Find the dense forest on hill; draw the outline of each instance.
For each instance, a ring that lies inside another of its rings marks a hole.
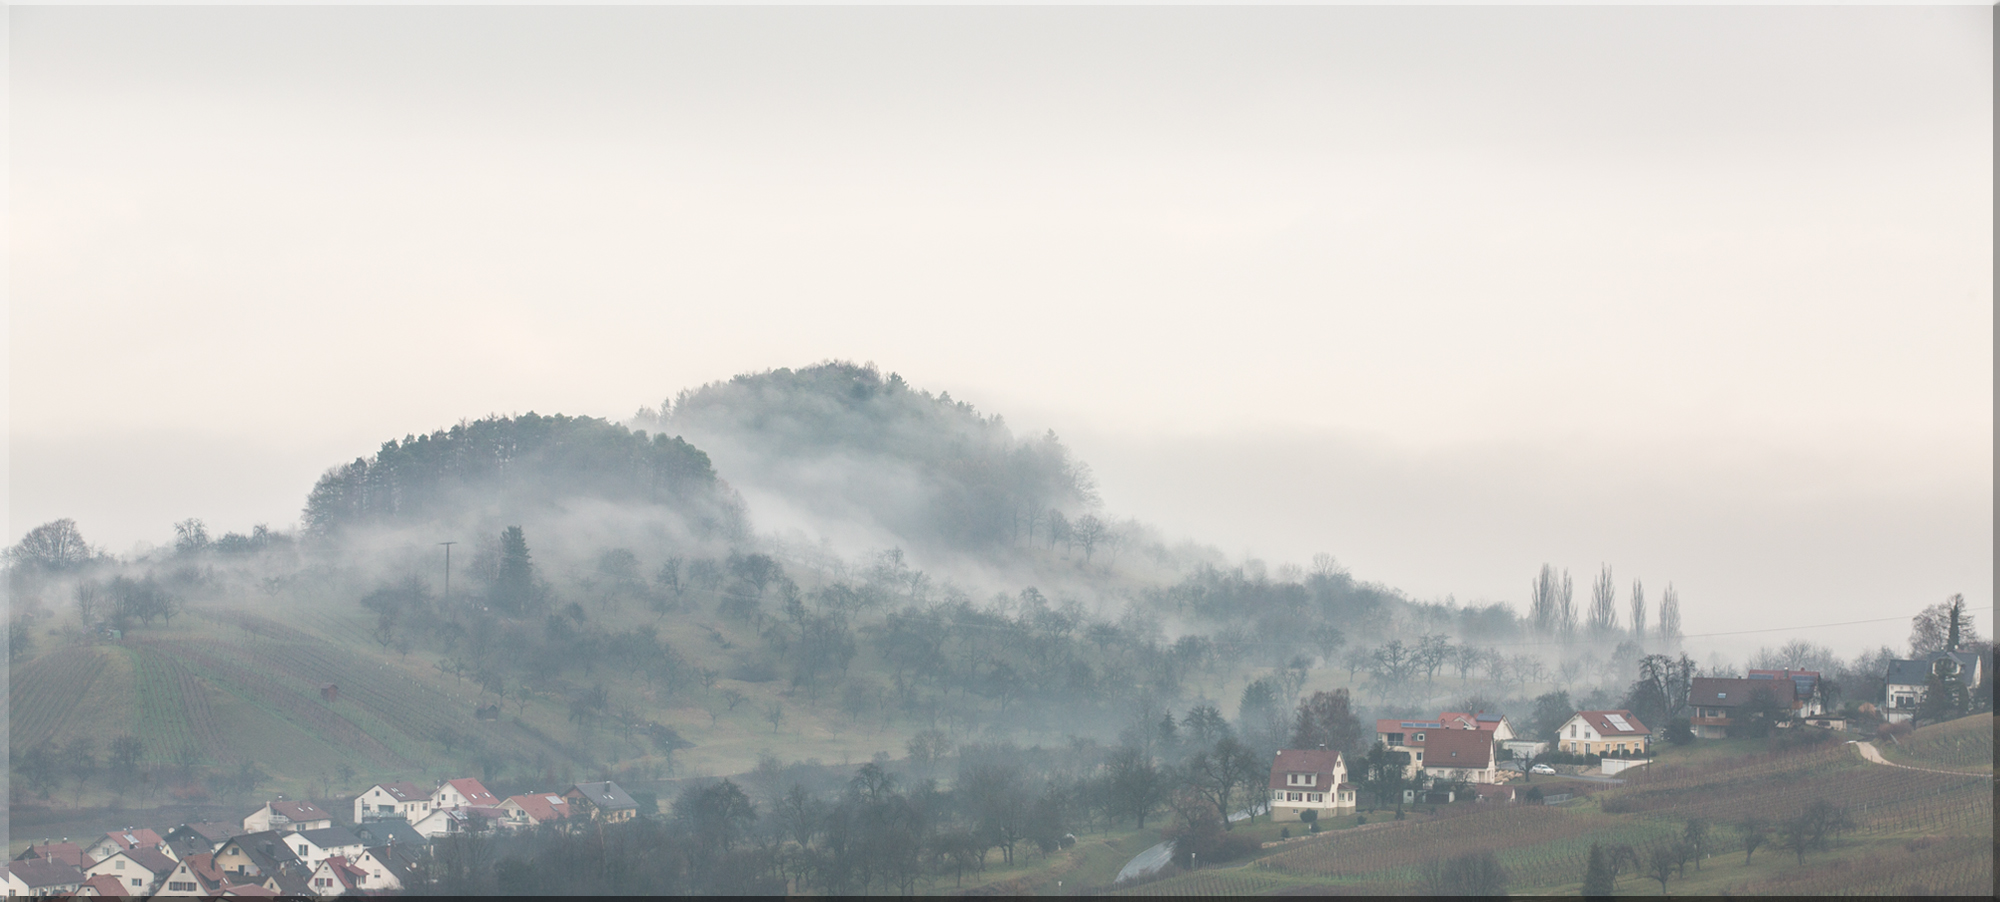
[[[979,551],[1064,531],[1069,519],[1088,512],[1098,501],[1089,471],[1051,432],[1032,439],[1016,438],[999,416],[984,416],[967,403],[911,387],[896,373],[883,377],[875,367],[835,361],[794,370],[780,369],[745,375],[683,391],[656,410],[640,410],[631,425],[681,435],[711,453],[731,484],[762,487],[827,522],[862,521],[919,548]]]
[[[518,516],[525,510],[579,497],[665,506],[682,513],[694,533],[704,538],[741,539],[748,529],[742,508],[719,482],[707,455],[682,439],[639,432],[597,418],[529,413],[518,417],[492,416],[428,433],[385,442],[372,458],[360,458],[326,472],[309,492],[302,525],[310,537],[332,537],[361,527],[407,525],[436,521],[462,521],[476,514],[501,519]]]

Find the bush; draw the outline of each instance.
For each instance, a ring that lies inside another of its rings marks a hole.
[[[1289,839],[1291,835],[1289,827],[1281,828],[1280,839]]]

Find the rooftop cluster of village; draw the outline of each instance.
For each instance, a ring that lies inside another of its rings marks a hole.
[[[1377,719],[1375,752],[1404,767],[1387,771],[1396,785],[1363,787],[1348,780],[1350,764],[1338,750],[1283,749],[1271,765],[1269,807],[1275,817],[1305,821],[1354,810],[1363,788],[1409,802],[1449,803],[1469,796],[1476,801],[1523,801],[1526,793],[1517,783],[1537,773],[1584,773],[1594,768],[1606,777],[1642,763],[1659,735],[1629,710],[1576,711],[1547,738],[1536,738],[1516,729],[1504,714],[1447,711],[1430,720]],[[1816,670],[1750,669],[1743,678],[1693,677],[1687,686],[1687,740],[1728,738],[1753,717],[1810,729],[1847,729],[1843,717],[1829,711],[1825,679]],[[1924,659],[1892,660],[1880,716],[1891,724],[1911,721],[1937,677],[1975,690],[1985,683],[1980,655],[1947,649]],[[1383,773],[1383,768],[1357,766],[1356,772]]]
[[[576,783],[558,791],[521,794],[500,800],[475,778],[448,779],[429,791],[408,782],[374,784],[354,798],[352,819],[344,823],[310,801],[274,799],[235,823],[183,823],[164,829],[134,826],[82,841],[46,841],[32,845],[8,864],[9,897],[323,897],[401,893],[426,886],[432,841],[453,835],[545,829],[564,830],[591,823],[619,823],[638,816],[639,804],[615,782]]]

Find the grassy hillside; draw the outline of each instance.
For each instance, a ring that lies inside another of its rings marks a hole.
[[[1506,870],[1512,894],[1577,895],[1591,843],[1629,844],[1644,852],[1680,837],[1690,817],[1711,822],[1711,856],[1668,881],[1669,894],[1984,894],[1991,888],[1992,794],[1990,779],[1917,772],[1867,763],[1849,746],[1832,745],[1804,751],[1713,756],[1635,771],[1631,783],[1560,806],[1453,806],[1436,815],[1329,833],[1234,867],[1185,874],[1131,889],[1133,893],[1171,895],[1256,894],[1284,892],[1418,893],[1421,866],[1442,856],[1493,851]],[[1781,821],[1822,797],[1846,808],[1857,828],[1837,838],[1829,850],[1806,852],[1803,867],[1795,854],[1772,842],[1746,860],[1736,824],[1753,815]],[[1660,883],[1628,872],[1617,880],[1620,893],[1659,893]]]
[[[1993,772],[1993,743],[1996,721],[1994,715],[1986,714],[1962,718],[1944,723],[1926,726],[1890,741],[1879,741],[1874,744],[1890,760],[1913,766],[1989,774]]]

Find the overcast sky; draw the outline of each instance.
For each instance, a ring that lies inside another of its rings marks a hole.
[[[219,530],[292,523],[318,473],[394,438],[498,411],[626,416],[683,388],[741,372],[839,358],[873,362],[1037,432],[1052,427],[1093,464],[1111,509],[1273,564],[1330,550],[1357,573],[1423,596],[1522,601],[1545,560],[1588,580],[1600,563],[1683,595],[1690,633],[1904,616],[1955,591],[1989,609],[1993,574],[1992,12],[1989,8],[1541,9],[137,9],[12,9],[10,535],[63,515],[113,551],[168,538],[174,520],[199,515]],[[1845,653],[1877,638],[1900,646],[1906,625],[1815,630]]]

